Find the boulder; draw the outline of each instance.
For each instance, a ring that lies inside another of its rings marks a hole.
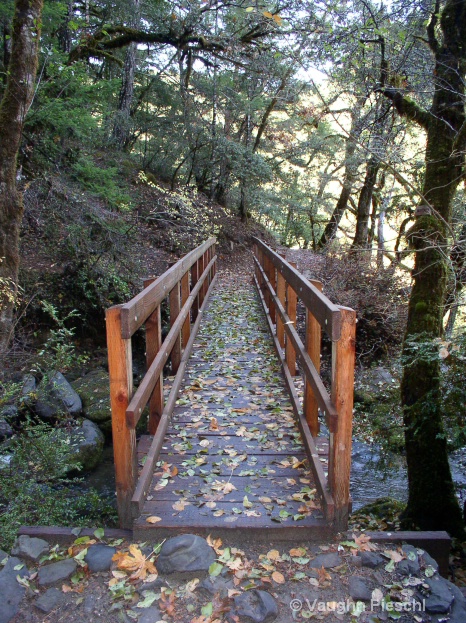
[[[250,590],[240,594],[234,598],[234,605],[230,613],[230,620],[236,620],[232,617],[238,617],[237,620],[247,623],[251,622],[256,623],[270,623],[275,620],[278,615],[278,608],[274,598],[268,592],[259,590]]]
[[[103,434],[97,425],[89,420],[84,419],[80,425],[73,428],[70,433],[70,443],[69,456],[70,462],[74,465],[80,465],[84,471],[91,471],[98,465],[101,459],[105,440]]]
[[[17,538],[12,551],[12,555],[31,560],[37,561],[45,554],[49,552],[49,546],[48,542],[40,538],[30,537],[26,535],[21,535]]]
[[[25,565],[20,569],[15,569],[15,567],[21,566],[21,562],[18,558],[10,557],[5,566],[0,572],[0,623],[8,623],[17,613],[21,602],[26,592],[26,588],[17,582],[17,576],[24,577],[29,575],[28,571]]]
[[[336,567],[342,564],[343,562],[340,556],[336,553],[330,553],[326,554],[320,554],[314,559],[310,561],[309,566],[312,568],[321,569],[322,567],[326,569]]]
[[[40,586],[49,586],[66,580],[76,572],[77,564],[73,559],[66,559],[58,562],[52,563],[40,568],[38,575],[38,581]]]
[[[81,398],[85,417],[97,424],[105,434],[110,434],[111,430],[111,411],[109,393],[109,376],[107,371],[103,369],[96,369],[73,382],[72,386]]]
[[[431,592],[425,601],[426,612],[434,614],[448,612],[455,598],[449,588],[449,582],[441,577],[434,577],[426,580],[426,585],[427,583]]]
[[[350,595],[354,601],[370,601],[372,597],[372,590],[368,583],[364,578],[356,576],[350,576],[349,580],[348,589]]]
[[[84,559],[88,566],[90,572],[92,573],[108,571],[111,567],[113,555],[116,553],[116,548],[103,544],[90,545]]]
[[[365,551],[361,551],[358,555],[361,561],[362,566],[370,568],[376,568],[383,564],[384,558],[379,554],[375,552]]]
[[[163,574],[167,574],[198,571],[207,571],[212,563],[217,559],[214,551],[208,544],[206,540],[196,535],[190,534],[186,534],[168,539],[163,545],[159,554],[156,565],[159,572]]]
[[[11,426],[8,421],[4,418],[0,416],[0,440],[3,440],[9,438],[13,436],[13,430]]]
[[[37,382],[35,377],[31,374],[25,374],[22,380],[21,399],[22,403],[29,407],[33,406],[36,400]]]
[[[59,606],[64,602],[65,598],[65,594],[56,588],[50,588],[44,593],[36,600],[34,605],[42,612],[47,614]]]
[[[82,403],[79,396],[63,375],[59,372],[53,372],[50,376],[43,379],[38,388],[38,398],[34,408],[38,416],[45,420],[50,420],[63,413],[73,416],[78,416],[82,411]]]

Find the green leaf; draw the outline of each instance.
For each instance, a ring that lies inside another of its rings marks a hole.
[[[254,7],[250,6],[248,7],[244,10],[248,13],[250,13],[254,11],[255,10]]]
[[[205,617],[209,617],[212,615],[213,611],[213,606],[212,602],[210,602],[201,608],[201,614]]]
[[[156,593],[147,591],[143,600],[137,603],[136,607],[139,608],[147,608],[151,606],[155,600],[156,600],[160,597]]]
[[[102,527],[95,529],[94,533],[93,533],[96,538],[100,540],[102,539],[105,533],[104,529]]]
[[[388,564],[385,566],[385,570],[390,573],[394,571],[395,567],[395,562],[392,560],[390,560]]]
[[[223,569],[223,565],[217,562],[215,562],[210,565],[209,570],[209,575],[213,577],[217,576],[221,573]]]

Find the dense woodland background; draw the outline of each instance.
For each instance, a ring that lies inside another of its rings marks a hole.
[[[465,445],[465,373],[466,341],[463,306],[466,242],[464,155],[465,147],[466,0],[432,0],[381,2],[354,0],[331,2],[296,0],[288,2],[132,0],[67,2],[44,0],[5,0],[0,7],[0,242],[1,334],[4,405],[12,404],[14,376],[34,368],[72,368],[83,354],[104,347],[104,309],[132,296],[148,273],[160,274],[169,263],[211,235],[218,236],[224,255],[239,246],[249,247],[251,235],[260,235],[273,244],[316,252],[320,258],[312,264],[333,299],[358,310],[358,364],[361,369],[382,363],[400,370],[401,390],[390,397],[385,414],[371,417],[376,436],[386,433],[407,456],[410,492],[404,524],[445,529],[463,538],[464,524],[448,465],[447,450]]]

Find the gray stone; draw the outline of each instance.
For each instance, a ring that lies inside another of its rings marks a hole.
[[[207,596],[212,596],[218,593],[222,599],[228,596],[228,590],[235,588],[232,581],[220,576],[215,577],[209,576],[202,581],[198,586],[197,589],[200,593],[204,593]]]
[[[356,601],[360,600],[363,601],[371,601],[372,590],[364,579],[360,577],[356,576],[351,576],[349,579],[349,583],[348,588],[350,596]]]
[[[156,623],[162,619],[162,615],[159,610],[156,606],[152,606],[143,610],[141,614],[138,618],[138,623]]]
[[[362,566],[370,568],[376,568],[384,563],[384,558],[379,554],[375,552],[363,551],[358,553],[358,557],[360,558]]]
[[[24,375],[22,380],[21,399],[22,403],[29,407],[33,406],[36,400],[36,393],[37,385],[36,378],[31,374]]]
[[[91,594],[86,595],[86,596],[83,603],[83,608],[85,612],[89,614],[93,612],[95,608],[96,604],[97,597],[96,595],[91,593]]]
[[[271,623],[278,615],[278,608],[274,598],[268,592],[259,590],[250,590],[239,595],[234,598],[234,604],[232,609],[230,615],[238,617],[241,622],[249,623],[249,621],[256,623]]]
[[[418,575],[420,572],[420,566],[417,560],[414,561],[409,559],[405,559],[401,561],[396,565],[396,570],[402,575],[408,576],[409,575]]]
[[[1,565],[3,561],[7,561],[9,554],[3,550],[0,549],[0,565]]]
[[[317,568],[319,569],[323,567],[326,569],[336,567],[342,564],[342,560],[340,556],[336,553],[330,553],[326,554],[322,554],[318,555],[315,559],[311,560],[309,564],[312,568]]]
[[[47,614],[63,603],[65,595],[61,591],[56,588],[50,588],[37,599],[34,605],[41,611]]]
[[[5,419],[9,421],[13,421],[17,418],[19,413],[18,408],[15,404],[11,404],[4,406],[0,411],[0,418]]]
[[[111,567],[113,555],[116,553],[116,549],[117,548],[102,544],[90,545],[84,559],[88,566],[90,572],[92,573],[108,571]]]
[[[24,564],[16,557],[10,557],[4,567],[0,572],[0,623],[8,623],[17,613],[21,602],[26,592],[26,588],[18,583],[16,576],[24,577],[28,575],[28,571]],[[15,569],[15,567],[23,565],[21,569]]]
[[[48,586],[68,579],[76,571],[77,563],[71,559],[66,559],[61,561],[46,565],[39,570],[38,576],[39,586]]]
[[[49,420],[54,418],[61,413],[65,413],[75,417],[82,412],[82,403],[79,396],[66,379],[60,372],[55,372],[49,377],[44,379],[40,384],[38,390],[39,397],[35,405],[35,410],[38,415],[45,420]]]
[[[466,600],[465,596],[460,588],[448,581],[446,581],[448,586],[454,597],[454,601],[451,610],[450,617],[448,623],[465,623],[466,619]]]
[[[198,536],[190,534],[185,534],[166,540],[162,547],[156,563],[158,571],[163,574],[169,574],[177,572],[196,571],[208,571],[209,567],[216,559],[215,552],[207,543],[204,539]]]
[[[428,578],[425,582],[429,585],[430,593],[425,602],[426,611],[430,613],[444,613],[448,611],[453,602],[454,597],[449,588],[449,583],[441,577]]]
[[[14,431],[13,430],[9,423],[4,419],[0,417],[0,440],[6,439],[11,437],[12,436]]]
[[[74,427],[70,433],[70,462],[74,465],[80,465],[84,471],[90,471],[98,465],[101,459],[105,441],[103,433],[98,426],[89,420],[84,419],[80,426]]]
[[[83,411],[86,418],[96,423],[105,434],[111,433],[111,413],[109,393],[108,389],[109,385],[109,379],[108,372],[103,369],[95,369],[72,383],[72,386],[82,399]]]
[[[432,566],[437,572],[439,567],[437,561],[425,551],[424,550],[421,556],[421,560],[424,562],[423,567]]]
[[[35,561],[37,561],[45,554],[49,552],[49,546],[48,542],[42,539],[26,536],[28,535],[20,535],[16,540],[11,554],[17,556]]]

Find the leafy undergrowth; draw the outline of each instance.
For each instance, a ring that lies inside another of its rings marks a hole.
[[[235,598],[248,593],[254,602],[254,589],[266,591],[272,596],[278,607],[277,623],[286,623],[311,619],[349,623],[385,620],[397,620],[404,608],[403,623],[424,621],[424,615],[411,614],[413,601],[428,595],[430,578],[436,575],[435,563],[420,550],[392,545],[376,545],[363,533],[327,543],[255,544],[246,543],[227,545],[213,535],[206,538],[216,558],[207,571],[168,575],[157,572],[157,559],[163,543],[133,543],[120,540],[107,541],[116,549],[110,571],[91,574],[84,559],[90,547],[105,540],[104,531],[96,530],[94,537],[78,537],[70,547],[53,547],[50,553],[41,559],[39,568],[56,561],[71,557],[77,564],[77,571],[59,587],[63,595],[62,603],[45,617],[31,605],[43,590],[38,584],[37,566],[30,567],[29,576],[20,581],[30,589],[20,612],[13,621],[76,623],[83,620],[98,620],[107,623],[136,620],[147,611],[154,623],[161,621],[181,623],[238,623],[251,619],[235,614]],[[351,597],[350,580],[356,574],[368,589],[373,605]],[[377,570],[362,565],[362,554],[376,556]],[[407,575],[401,568],[411,565],[418,569]]]

